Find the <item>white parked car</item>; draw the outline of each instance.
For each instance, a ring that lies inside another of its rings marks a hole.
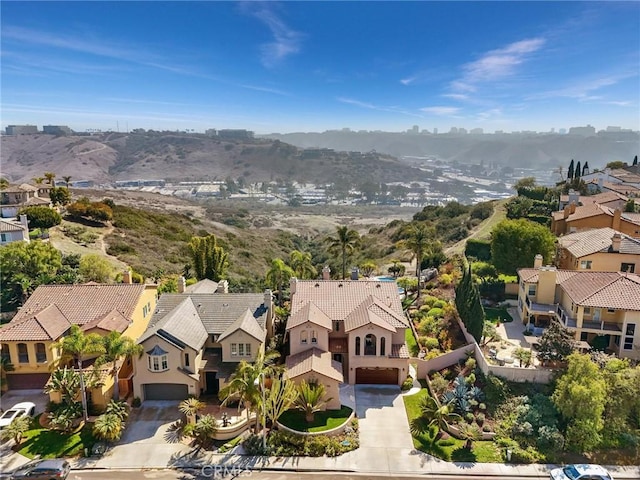
[[[613,478],[606,469],[599,465],[585,464],[573,464],[551,470],[550,477],[553,480],[613,480]]]
[[[35,404],[31,402],[22,402],[17,404],[16,404],[10,409],[5,411],[0,418],[0,429],[4,428],[13,422],[15,419],[26,415],[27,416],[32,417],[35,412]]]

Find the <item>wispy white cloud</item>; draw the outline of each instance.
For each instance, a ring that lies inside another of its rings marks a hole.
[[[469,99],[469,96],[465,94],[455,93],[448,93],[450,94],[445,94],[441,95],[442,97],[449,98],[455,100],[464,101]]]
[[[417,114],[398,107],[392,106],[383,106],[346,97],[338,97],[337,99],[339,102],[371,110],[396,113],[414,117],[423,118],[422,115]]]
[[[260,46],[261,54],[261,62],[265,67],[270,68],[277,66],[289,56],[300,52],[301,48],[301,44],[304,36],[302,33],[290,28],[274,10],[275,4],[268,2],[245,2],[241,4],[244,11],[253,16],[266,25],[272,33],[273,40]]]
[[[451,82],[449,86],[453,92],[477,92],[478,84],[506,79],[511,77],[517,73],[520,66],[528,60],[530,56],[542,48],[547,41],[543,38],[531,38],[512,43],[503,48],[492,50],[486,53],[476,60],[462,66],[463,73],[461,77]]]
[[[603,103],[610,105],[626,107],[635,106],[634,102],[628,101],[608,101]]]
[[[560,97],[577,99],[583,101],[594,101],[603,99],[601,95],[595,95],[592,93],[617,84],[624,80],[638,76],[638,71],[629,71],[623,73],[613,74],[595,77],[587,80],[583,79],[571,80],[566,87],[542,92],[528,96],[528,100],[538,99]]]
[[[275,94],[275,95],[286,96],[291,96],[291,94],[282,90],[274,88],[269,87],[259,86],[245,84],[240,86],[243,88],[258,91]]]
[[[416,78],[415,76],[411,77],[410,77],[403,79],[400,80],[400,83],[404,85],[409,85],[415,82]]]
[[[461,111],[459,107],[447,106],[433,106],[431,107],[426,107],[419,109],[422,111],[429,114],[441,116],[452,116],[457,114]]]

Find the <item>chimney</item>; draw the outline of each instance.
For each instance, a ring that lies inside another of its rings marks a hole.
[[[534,263],[533,267],[536,269],[538,269],[542,267],[543,263],[543,257],[541,254],[537,254],[534,259]]]
[[[358,280],[359,278],[359,271],[358,267],[352,267],[351,272],[351,280]]]
[[[184,276],[180,276],[177,281],[177,287],[178,293],[184,293],[186,289],[186,280]]]
[[[290,280],[290,294],[293,295],[296,293],[297,279],[296,277],[291,277]]]
[[[23,214],[19,216],[19,220],[20,224],[24,227],[27,232],[28,232],[28,221],[27,216]]]
[[[568,193],[568,203],[577,205],[579,202],[579,197],[580,197],[579,193],[574,190],[570,189]]]
[[[621,222],[621,210],[617,208],[614,210],[611,228],[618,231],[620,230]]]
[[[557,277],[557,271],[555,267],[549,266],[540,267],[538,275],[538,286],[536,294],[536,303],[547,304],[555,304],[555,293]]]
[[[130,269],[127,269],[123,271],[122,276],[122,283],[127,284],[132,284],[132,273]]]
[[[216,293],[228,293],[228,281],[226,280],[220,280],[218,283],[216,290]]]
[[[322,279],[325,280],[330,280],[331,276],[330,278],[331,271],[329,266],[324,266],[322,270]]]
[[[611,251],[615,253],[619,253],[620,252],[621,234],[616,232],[613,236],[612,238]]]
[[[600,176],[597,181],[598,188],[600,191],[601,193],[603,190],[603,178]]]
[[[563,218],[565,219],[572,214],[575,213],[576,208],[576,204],[574,203],[569,203],[564,207],[563,214]]]

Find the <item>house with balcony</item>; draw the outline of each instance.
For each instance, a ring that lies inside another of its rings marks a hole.
[[[328,272],[325,268],[322,280],[290,280],[291,312],[286,328],[291,354],[286,358],[287,371],[297,373],[302,370],[307,377],[314,377],[325,383],[329,392],[336,390],[340,382],[344,381],[350,384],[382,384],[401,385],[407,376],[409,355],[405,340],[405,330],[410,327],[408,321],[403,312],[396,283],[390,282],[361,280],[337,281],[328,279]],[[288,375],[295,380],[296,375]]]
[[[640,272],[640,238],[634,238],[609,228],[602,228],[598,229],[587,230],[566,235],[559,237],[556,258],[556,266],[560,269],[571,270],[616,271],[633,273]]]
[[[88,283],[72,285],[42,285],[37,288],[10,322],[0,328],[0,353],[13,365],[13,370],[6,374],[8,386],[10,390],[42,389],[49,380],[52,367],[58,364],[60,352],[51,345],[66,335],[72,325],[78,325],[85,332],[106,335],[111,331],[116,331],[135,340],[145,331],[156,305],[157,286],[131,283],[111,284]],[[113,379],[104,372],[98,372],[103,384],[89,391],[89,396],[95,405],[106,405],[113,395]],[[121,395],[125,397],[132,392],[133,365],[131,359],[123,359],[120,365],[118,378]],[[85,361],[85,368],[93,369],[94,358]],[[124,274],[126,282],[132,277]]]
[[[215,395],[225,386],[241,361],[252,362],[259,351],[265,348],[265,343],[272,335],[274,312],[271,290],[266,290],[264,294],[244,293],[225,293],[226,289],[219,289],[215,282],[205,281],[185,288],[179,284],[179,293],[161,295],[147,329],[137,342],[145,348],[143,356],[134,360],[135,374],[133,384],[134,395],[142,400],[183,400],[190,396]]]
[[[538,335],[555,319],[573,333],[576,341],[587,342],[590,346],[615,354],[621,358],[640,359],[640,275],[620,272],[602,272],[578,270],[561,270],[551,266],[542,266],[542,256],[536,256],[533,268],[523,268],[518,271],[519,280],[518,305],[520,316],[527,329]]]
[[[635,238],[640,238],[640,213],[636,213],[624,212],[620,209],[616,209],[595,203],[590,203],[580,206],[573,203],[569,203],[562,210],[552,213],[551,231],[557,236],[588,230],[603,228],[610,228]]]
[[[49,197],[51,186],[42,184],[37,186],[26,184],[11,185],[0,191],[0,216],[3,218],[13,218],[17,217],[18,213],[21,208],[32,206],[44,206],[53,207]]]

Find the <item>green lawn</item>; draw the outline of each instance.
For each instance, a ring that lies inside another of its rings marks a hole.
[[[472,450],[464,449],[464,441],[451,437],[434,441],[435,433],[435,427],[427,433],[413,437],[414,448],[447,461],[480,462],[487,463],[503,461],[500,451],[493,441],[474,441]],[[415,395],[403,397],[406,411],[409,422],[420,415],[420,406],[422,399],[428,396],[428,389],[423,389]]]
[[[352,412],[351,408],[344,406],[339,410],[328,410],[320,412],[315,412],[314,421],[310,423],[306,423],[304,412],[296,410],[288,410],[280,417],[279,422],[292,429],[303,432],[321,432],[335,428],[346,422]]]
[[[501,322],[510,322],[514,320],[505,308],[499,308],[485,307],[484,309],[486,320],[495,323],[500,319]]]
[[[33,458],[38,455],[42,458],[47,458],[70,457],[79,455],[83,455],[84,448],[91,448],[96,441],[92,433],[92,428],[93,424],[86,424],[80,431],[68,434],[64,434],[59,431],[51,430],[41,427],[37,418],[33,420],[32,429],[27,431],[18,451],[21,454],[29,458]]]
[[[416,339],[411,328],[405,328],[405,338],[406,342],[409,352],[412,357],[417,357],[419,352],[419,347]]]

